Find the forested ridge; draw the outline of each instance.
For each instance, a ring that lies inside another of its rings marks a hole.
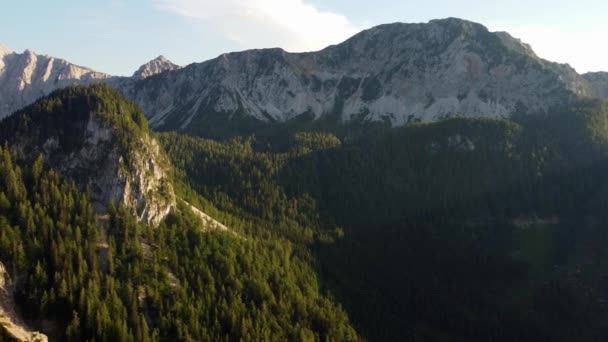
[[[240,235],[253,225],[230,215],[212,211],[235,232],[206,232],[200,219],[183,203],[157,228],[141,224],[124,208],[112,206],[108,215],[99,216],[94,212],[86,191],[45,166],[42,155],[33,161],[6,144],[0,151],[0,259],[19,282],[16,298],[20,311],[32,326],[48,334],[51,340],[80,341],[178,341],[301,340],[357,340],[358,336],[341,307],[320,288],[317,275],[311,265],[311,252],[279,236]],[[102,103],[111,103],[116,92],[106,92],[106,85],[95,88],[74,87],[59,93],[59,97],[71,99],[81,91],[94,98],[111,96]],[[73,113],[72,100],[57,101],[51,112],[61,119],[63,112]],[[27,110],[28,117],[37,117],[36,106]],[[197,203],[206,202],[199,196],[190,194],[189,198]],[[55,102],[52,95],[42,104]]]
[[[253,217],[271,222],[275,231],[310,246],[321,281],[342,302],[360,334],[370,340],[505,340],[538,341],[600,340],[607,335],[606,276],[604,265],[606,187],[608,112],[605,102],[583,99],[574,106],[543,114],[517,117],[512,120],[497,120],[454,118],[435,123],[390,129],[380,124],[333,125],[325,123],[297,124],[244,137],[225,136],[222,141],[164,133],[160,137],[177,169],[176,178],[210,200],[216,206],[241,217]]]
[[[29,325],[48,334],[51,340],[82,341],[349,341],[600,341],[608,337],[608,287],[606,210],[608,206],[608,106],[602,101],[582,100],[570,108],[505,120],[455,118],[398,128],[367,122],[341,124],[333,118],[313,122],[301,120],[258,128],[252,133],[226,126],[209,138],[169,132],[155,133],[171,162],[171,176],[176,195],[230,228],[228,232],[208,230],[183,200],[158,228],[140,224],[124,207],[112,205],[106,216],[95,213],[85,187],[50,170],[42,156],[24,155],[28,151],[4,144],[0,151],[0,259],[19,282],[15,300]],[[118,143],[128,150],[138,133],[149,130],[140,111],[107,86],[68,88],[38,102],[0,124],[1,136],[10,141],[11,131],[66,130],[66,139],[80,131],[59,122],[94,108],[117,130]]]

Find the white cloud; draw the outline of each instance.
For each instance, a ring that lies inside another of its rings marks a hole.
[[[179,15],[195,19],[212,26],[219,32],[243,48],[280,47],[292,52],[317,50],[332,44],[339,43],[363,29],[363,25],[354,24],[345,15],[320,10],[314,6],[302,0],[153,0],[154,4],[159,8],[173,12]]]

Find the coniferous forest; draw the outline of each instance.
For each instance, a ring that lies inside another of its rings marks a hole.
[[[0,154],[0,260],[18,283],[14,300],[29,325],[59,341],[598,341],[608,338],[608,249],[608,104],[599,100],[586,100],[542,114],[518,115],[509,120],[455,118],[397,128],[378,123],[340,123],[331,118],[315,121],[304,119],[249,129],[226,130],[211,136],[149,131],[141,112],[106,85],[63,89],[0,124],[0,136],[4,139]],[[49,112],[57,117],[53,129],[62,129],[63,121],[94,110],[112,127],[123,149],[135,148],[138,134],[152,134],[169,160],[171,182],[179,199],[175,208],[158,227],[139,222],[125,207],[109,202],[106,214],[96,213],[88,189],[51,168],[42,155],[31,156],[17,143],[14,147],[10,134],[49,126]],[[188,207],[188,202],[228,227],[229,231],[210,231]]]

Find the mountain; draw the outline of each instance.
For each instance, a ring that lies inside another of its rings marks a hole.
[[[288,240],[288,233],[296,236],[305,230],[290,221],[267,221],[254,217],[236,216],[220,210],[194,190],[181,177],[185,172],[179,167],[170,167],[166,151],[156,140],[160,135],[149,131],[146,119],[138,107],[106,83],[87,86],[72,86],[58,90],[0,121],[0,224],[0,340],[16,340],[87,341],[188,341],[255,340],[358,341],[359,337],[344,310],[322,289],[306,246]],[[212,219],[220,217],[230,228]]]
[[[299,117],[315,119],[328,115],[343,121],[384,121],[396,126],[418,121],[431,121],[454,115],[497,118],[508,117],[517,112],[536,113],[563,105],[578,96],[592,95],[589,83],[569,66],[549,62],[537,57],[529,46],[503,32],[491,33],[482,24],[451,18],[422,24],[394,24],[382,25],[362,32],[342,43],[317,52],[305,53],[289,53],[279,49],[254,50],[225,54],[215,59],[145,79],[120,88],[122,92],[140,105],[154,127],[195,132],[219,119],[252,118],[265,122],[284,122]]]
[[[63,176],[73,180],[84,190],[90,191],[92,201],[99,213],[107,212],[109,203],[126,206],[138,220],[156,226],[176,207],[176,199],[168,174],[169,164],[155,139],[150,136],[145,118],[135,105],[126,100],[122,95],[108,85],[98,84],[90,87],[72,86],[56,91],[0,122],[0,140],[7,142],[29,160],[35,160],[40,154],[49,166],[55,169]]]
[[[132,79],[141,80],[146,78],[166,71],[170,71],[180,69],[181,67],[173,63],[161,55],[158,57],[141,66],[132,76]]]
[[[141,80],[165,71],[176,70],[181,68],[164,57],[160,56],[143,65],[130,77],[118,77],[73,64],[65,60],[45,55],[40,55],[31,50],[27,50],[22,53],[17,53],[6,47],[0,45],[0,119],[32,103],[39,98],[48,95],[53,91],[71,85],[84,85],[103,81],[116,87],[129,81]]]
[[[21,53],[17,53],[7,48],[0,48],[0,119],[27,105],[59,88],[77,84],[87,84],[97,81],[110,79],[110,75],[94,71],[90,69],[73,64],[65,60],[43,55],[39,55],[29,49]]]
[[[275,126],[277,136],[261,130],[246,138],[216,140],[172,132],[160,133],[159,140],[180,172],[177,177],[217,205],[242,215],[277,221],[289,229],[291,240],[317,242],[312,246],[320,280],[348,312],[357,331],[368,341],[603,341],[608,335],[607,272],[603,262],[606,258],[608,197],[608,103],[594,99],[578,101],[571,107],[513,119],[451,118],[437,122],[390,128],[382,125],[322,126]]]
[[[279,49],[253,50],[224,54],[215,59],[181,68],[161,56],[143,65],[130,77],[113,77],[71,64],[63,60],[37,55],[30,51],[18,54],[5,48],[1,49],[0,76],[0,118],[57,88],[68,85],[103,81],[109,83],[138,104],[149,119],[151,126],[165,130],[183,130],[199,134],[220,125],[242,126],[241,121],[257,124],[272,122],[286,122],[296,118],[307,120],[328,117],[345,122],[356,121],[380,121],[395,126],[421,121],[432,121],[451,116],[505,118],[517,113],[538,113],[567,104],[577,97],[598,96],[608,99],[608,94],[593,75],[582,76],[569,66],[544,60],[536,55],[530,46],[504,32],[491,32],[480,24],[454,18],[450,18],[419,24],[396,23],[378,26],[360,33],[340,44],[311,53],[289,53]]]
[[[583,74],[583,76],[590,84],[593,90],[593,95],[601,98],[608,99],[608,72],[594,72],[590,73]]]

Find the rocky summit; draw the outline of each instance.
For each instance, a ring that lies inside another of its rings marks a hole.
[[[9,115],[19,109],[32,103],[39,98],[48,95],[53,91],[71,85],[85,85],[103,81],[116,87],[128,81],[142,80],[147,77],[169,70],[176,70],[180,67],[161,56],[143,65],[130,77],[119,77],[95,71],[91,69],[73,64],[63,59],[37,54],[31,50],[27,50],[22,53],[17,53],[6,47],[0,45],[0,119]]]
[[[280,49],[253,50],[224,54],[214,59],[182,68],[161,56],[143,65],[130,77],[114,77],[47,56],[39,56],[30,51],[18,55],[7,48],[0,49],[0,118],[62,86],[100,81],[109,83],[141,107],[153,127],[168,130],[181,130],[197,133],[203,126],[243,118],[260,122],[285,122],[297,118],[314,119],[329,117],[345,122],[379,121],[398,126],[421,121],[426,122],[454,116],[505,118],[517,113],[541,113],[568,103],[577,98],[594,96],[608,98],[605,74],[580,75],[570,66],[547,61],[536,55],[530,46],[504,32],[491,32],[481,24],[453,18],[418,24],[397,23],[378,26],[362,32],[340,44],[311,53],[289,53]]]
[[[444,19],[422,24],[394,24],[382,25],[362,32],[342,43],[317,52],[292,54],[279,49],[254,50],[222,55],[216,59],[157,76],[122,88],[125,94],[140,104],[154,126],[186,130],[195,128],[210,115],[230,117],[243,114],[266,122],[284,122],[302,115],[314,118],[331,115],[343,120],[384,121],[396,126],[418,121],[431,121],[450,116],[461,115],[472,117],[507,117],[516,112],[537,113],[563,104],[578,96],[592,95],[591,84],[568,66],[549,62],[537,57],[529,46],[503,32],[491,32],[482,25],[458,19]]]
[[[160,56],[141,66],[131,77],[136,80],[140,80],[166,71],[170,71],[180,69],[181,67],[173,63],[161,55]]]
[[[0,119],[27,105],[59,88],[77,84],[88,84],[96,81],[108,79],[110,75],[98,72],[70,63],[65,60],[43,55],[39,55],[29,49],[21,53],[17,53],[7,48],[0,48]]]

